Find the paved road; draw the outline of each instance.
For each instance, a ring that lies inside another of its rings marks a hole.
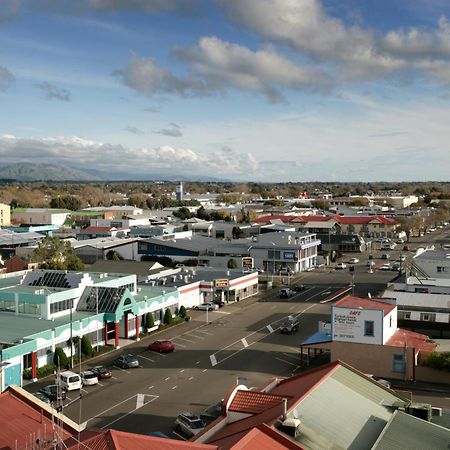
[[[158,334],[158,338],[171,338],[177,347],[176,352],[167,356],[148,351],[147,346],[151,339],[147,339],[129,346],[120,352],[131,352],[139,358],[141,368],[129,370],[113,369],[113,379],[83,389],[80,402],[79,393],[70,392],[64,410],[65,414],[77,422],[100,428],[113,427],[117,429],[140,433],[161,431],[173,437],[172,427],[176,415],[184,411],[199,413],[222,398],[238,380],[250,387],[257,387],[273,376],[283,377],[290,375],[298,369],[299,359],[299,343],[315,332],[319,320],[328,320],[330,303],[321,303],[335,292],[352,283],[352,274],[345,270],[334,270],[326,269],[301,274],[290,281],[295,284],[302,283],[306,286],[305,290],[288,299],[279,300],[277,289],[261,295],[258,302],[252,299],[227,306],[218,311],[209,313],[210,324],[206,324],[206,312],[192,312],[193,320]],[[377,294],[397,273],[380,271],[368,272],[366,255],[361,257],[354,273],[354,293],[358,295]],[[300,330],[293,335],[282,335],[276,330],[281,321],[289,314],[299,315]],[[111,365],[118,352],[113,355],[104,355],[101,364]],[[29,391],[36,391],[44,384],[49,384],[49,380],[28,386]],[[400,254],[401,249],[388,252],[395,258]],[[372,251],[375,260],[381,262],[378,258],[381,252]],[[436,233],[435,239],[442,239],[441,233]],[[435,404],[448,405],[442,399]],[[424,245],[415,242],[414,246]]]

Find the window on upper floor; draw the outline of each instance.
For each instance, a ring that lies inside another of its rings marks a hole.
[[[364,336],[374,337],[374,321],[364,321]]]
[[[420,316],[420,320],[422,321],[435,322],[436,320],[436,314],[434,313],[421,313]]]

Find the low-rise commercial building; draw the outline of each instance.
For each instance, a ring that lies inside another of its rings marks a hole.
[[[11,222],[10,211],[10,205],[0,203],[0,228],[2,227],[9,226]]]

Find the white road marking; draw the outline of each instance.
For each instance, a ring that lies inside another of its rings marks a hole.
[[[182,373],[186,370],[184,369],[182,369],[178,372]]]
[[[136,395],[141,395],[145,397],[146,396],[152,397],[152,399],[150,401],[146,402],[144,401],[142,405],[139,408],[137,407],[134,409],[111,422],[110,422],[99,429],[103,429],[106,428],[119,421],[131,414],[141,407],[155,400],[159,397],[158,396],[145,394],[138,394]]]
[[[155,362],[156,361],[152,359],[141,355],[139,355],[138,358],[142,358],[147,360],[151,362]]]
[[[137,394],[136,403],[136,409],[137,409],[141,408],[144,404],[144,400],[145,398],[143,394]]]
[[[206,372],[207,370],[208,369],[203,369],[202,372]]]
[[[274,358],[277,360],[293,366],[297,366],[298,364],[293,363],[289,361],[287,361],[281,358],[276,358],[278,357]]]
[[[114,376],[110,377],[115,380],[118,380],[118,378]]]
[[[249,345],[246,339],[244,338],[242,338],[241,341],[243,345],[245,348],[249,346]]]
[[[187,438],[181,435],[175,431],[172,431],[172,433],[181,439],[185,441],[187,440]]]
[[[177,388],[176,384],[175,387],[174,385],[171,389],[173,390]]]
[[[186,345],[181,344],[177,342],[174,342],[176,345],[177,346],[184,348],[186,348]],[[165,354],[164,356],[166,356]]]
[[[230,312],[220,311],[214,311],[217,313],[227,315],[232,314]]]
[[[301,353],[301,350],[297,348],[291,347],[289,347],[290,349],[298,353]]]
[[[176,338],[179,339],[180,339],[187,342],[194,343],[196,342],[185,338],[179,337]]]
[[[215,365],[217,365],[217,360],[215,355],[213,354],[209,356],[211,364],[214,368]]]
[[[85,393],[88,393],[88,391],[82,388],[81,387],[81,391]]]
[[[136,394],[118,403],[96,415],[86,420],[86,423],[90,421],[95,418],[99,417],[120,405],[130,400],[136,396]]]
[[[98,385],[103,387],[105,385],[100,382],[97,383]]]
[[[154,385],[150,386],[147,388],[150,389],[154,388]]]
[[[187,333],[186,335],[190,337],[202,340],[205,339],[205,336],[199,336],[195,334],[191,333]]]
[[[168,378],[165,378],[165,382],[166,381],[170,380],[170,377],[166,377]]]
[[[132,373],[118,366],[113,366],[124,372],[128,374]]]
[[[277,305],[274,305],[269,308],[272,310],[274,309],[277,308]]]
[[[193,380],[194,378],[194,376],[190,376],[192,377],[189,377],[189,381]]]
[[[195,363],[196,365],[200,364],[200,361],[198,361]]]
[[[196,332],[201,333],[212,336],[214,334],[212,333],[201,330],[195,330]]]
[[[274,331],[274,330],[271,325],[267,325],[266,329],[267,328],[269,332],[269,333],[273,333]]]
[[[283,352],[282,351],[282,355],[287,356],[285,357],[297,359],[299,358],[299,355],[298,354],[294,354]]]
[[[291,310],[295,309],[296,306],[294,305],[290,307],[289,310]]]

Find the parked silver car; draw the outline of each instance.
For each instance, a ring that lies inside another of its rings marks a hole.
[[[204,311],[208,310],[215,310],[219,309],[219,305],[215,303],[209,302],[198,305],[198,306],[195,307],[195,309]]]

